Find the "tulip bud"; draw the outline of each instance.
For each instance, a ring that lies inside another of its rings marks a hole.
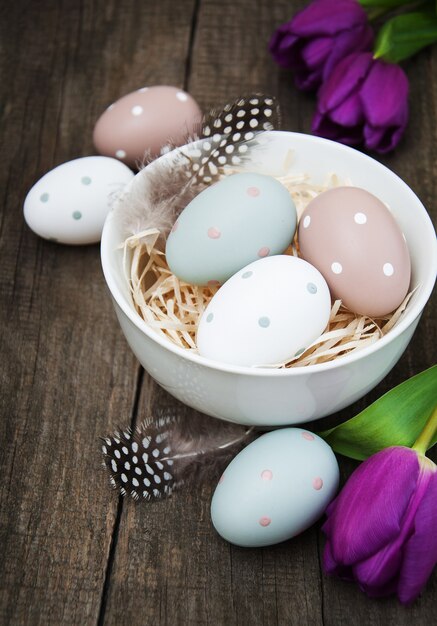
[[[397,446],[383,450],[365,460],[352,475],[339,495],[328,507],[327,518],[323,528],[327,538],[324,554],[324,568],[327,573],[357,581],[362,589],[370,596],[375,597],[397,593],[399,600],[405,604],[412,602],[419,594],[425,585],[437,561],[437,466],[418,450]]]
[[[349,53],[370,50],[373,39],[373,33],[367,21],[366,13],[355,0],[314,0],[288,22],[280,26],[274,34],[270,42],[269,49],[275,61],[281,66],[293,70],[297,87],[303,90],[315,89],[321,84],[322,80],[326,80],[338,62]]]
[[[312,127],[314,133],[346,144],[364,144],[366,148],[382,153],[390,152],[398,143],[404,132],[408,118],[408,80],[404,72],[399,66],[374,59],[371,53],[352,53],[339,62],[328,79],[322,86],[318,95],[318,104]]]

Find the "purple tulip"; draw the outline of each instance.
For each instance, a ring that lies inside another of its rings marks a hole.
[[[366,148],[382,153],[390,152],[398,143],[404,132],[408,119],[408,80],[403,70],[397,65],[374,59],[371,53],[354,53],[340,61],[320,90],[318,96],[318,104],[312,127],[314,133],[346,144],[364,144]]]
[[[437,561],[437,467],[430,459],[412,449],[404,447],[392,447],[383,450],[364,461],[352,475],[339,495],[328,507],[327,516],[323,529],[327,537],[324,555],[325,572],[356,581],[369,596],[376,597],[396,593],[403,604],[411,603],[419,594],[425,585]]]
[[[367,21],[366,13],[356,0],[315,0],[294,16],[292,20],[280,26],[271,38],[269,49],[274,59],[280,66],[294,70],[296,86],[304,91],[316,88],[327,78],[340,59],[354,51],[370,50],[373,39],[373,32]]]

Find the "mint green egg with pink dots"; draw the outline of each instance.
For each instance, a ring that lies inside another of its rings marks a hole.
[[[221,284],[252,261],[283,253],[291,243],[295,233],[297,221],[296,207],[288,190],[275,178],[262,174],[246,172],[230,175],[204,190],[191,201],[178,217],[167,239],[166,248],[167,262],[171,270],[178,278],[195,285],[214,285]]]
[[[211,504],[211,516],[213,525],[218,533],[228,542],[245,547],[259,547],[279,543],[300,534],[320,518],[331,500],[335,497],[339,481],[339,469],[335,455],[329,445],[314,433],[302,428],[283,428],[260,436],[237,455],[224,471],[215,490]]]

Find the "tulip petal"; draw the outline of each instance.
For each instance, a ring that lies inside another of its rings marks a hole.
[[[369,558],[353,567],[354,578],[359,582],[360,586],[366,593],[370,594],[376,592],[389,585],[393,590],[392,592],[396,591],[397,585],[397,575],[402,562],[402,542],[405,538],[403,537],[402,541],[395,541],[376,553]]]
[[[415,488],[419,472],[418,455],[411,449],[400,447],[392,447],[381,451],[363,462],[352,475],[337,498],[335,508],[331,516],[331,525],[328,537],[331,543],[332,556],[337,563],[347,566],[351,566],[370,557],[386,546],[399,535],[402,521]]]
[[[363,86],[360,93],[367,123],[364,129],[365,144],[367,148],[383,153],[389,152],[397,145],[404,133],[408,119],[408,81],[404,72],[399,66],[388,64],[381,61],[375,61]]]
[[[411,497],[404,515],[401,521],[401,528],[397,537],[389,544],[374,554],[368,559],[357,564],[353,568],[355,576],[365,590],[379,589],[387,585],[396,578],[403,560],[403,548],[404,544],[414,531],[415,519],[420,505],[427,491],[430,480],[432,475],[430,471],[425,471],[421,468],[415,490]]]
[[[321,38],[307,42],[299,41],[290,51],[288,64],[290,68],[295,70],[295,84],[301,91],[310,90],[318,87],[321,83],[325,58],[329,54],[333,41],[328,38]]]
[[[308,72],[308,70],[303,70],[295,71],[294,80],[295,84],[298,89],[302,91],[307,91],[315,89],[320,85],[322,78],[322,68],[318,68],[311,72]]]
[[[369,597],[374,598],[379,598],[388,596],[396,593],[397,587],[397,577],[396,577],[384,585],[372,587],[367,587],[363,585],[359,585],[361,590],[366,593]]]
[[[333,557],[332,554],[330,543],[331,542],[327,541],[324,548],[323,557],[323,568],[325,573],[329,575],[335,575],[345,580],[353,580],[352,569],[338,564]]]
[[[323,80],[326,81],[334,69],[343,58],[354,52],[366,51],[370,50],[373,42],[373,29],[366,23],[364,23],[338,34],[335,39],[335,45],[333,45],[331,53],[326,60],[323,70]]]
[[[336,108],[330,112],[330,119],[341,126],[352,127],[364,122],[363,112],[360,99],[358,94],[354,93],[347,98]]]
[[[322,114],[317,111],[314,116],[312,123],[312,130],[314,134],[343,143],[347,145],[356,145],[362,142],[363,138],[362,128],[361,124],[355,127],[346,127],[331,120],[329,114]]]
[[[404,123],[397,127],[396,126],[376,128],[367,123],[364,127],[364,136],[366,148],[377,151],[382,154],[384,154],[394,149],[401,139],[404,133],[407,122],[406,118]]]
[[[372,62],[372,53],[363,52],[358,54],[351,54],[340,61],[330,75],[328,79],[322,86],[319,93],[318,104],[318,108],[321,113],[325,113],[332,110],[338,106],[355,91],[359,89],[363,81],[366,77]]]
[[[332,522],[333,514],[336,508],[336,504],[338,496],[332,500],[329,504],[325,510],[325,514],[326,518],[322,527],[323,532],[326,536],[330,536],[330,533],[332,529]]]
[[[331,549],[329,541],[326,541],[323,553],[323,568],[326,573],[332,575],[339,575],[339,570],[337,562],[333,558]]]
[[[429,482],[427,490],[418,508],[415,520],[415,531],[404,546],[404,558],[399,577],[398,594],[399,600],[406,605],[411,602],[419,595],[437,563],[437,534],[436,530],[437,510],[437,472],[434,471]]]
[[[387,135],[390,129],[378,127],[374,127],[369,124],[366,124],[364,130],[365,144],[368,149],[374,150],[378,150],[379,146],[384,144],[387,140]]]
[[[316,68],[322,64],[327,56],[329,55],[333,47],[334,43],[332,38],[323,37],[322,37],[308,41],[303,47],[301,53],[303,61],[306,67],[310,69]]]
[[[386,63],[382,61],[376,60],[373,64],[364,83],[360,93],[365,113],[366,118],[371,126],[376,127],[397,126],[405,124],[408,96],[408,80],[403,70],[397,65]]]
[[[299,39],[290,32],[289,25],[288,23],[280,26],[273,35],[269,43],[269,50],[277,64],[285,68],[291,68],[296,67],[296,62],[298,62],[299,54],[296,54],[295,48],[302,45]],[[299,65],[304,66],[302,60]]]
[[[368,20],[366,14],[356,0],[315,0],[295,15],[291,22],[291,28],[294,33],[302,37],[309,37],[319,35],[334,35],[342,30],[350,28],[358,24],[364,23]]]

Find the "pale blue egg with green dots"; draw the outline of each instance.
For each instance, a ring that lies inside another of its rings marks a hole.
[[[203,191],[183,210],[168,237],[166,247],[167,262],[172,272],[178,277],[188,283],[198,285],[221,284],[247,264],[258,259],[283,253],[290,244],[296,231],[297,216],[295,205],[289,191],[277,180],[270,176],[253,173],[238,173],[227,177]]]

